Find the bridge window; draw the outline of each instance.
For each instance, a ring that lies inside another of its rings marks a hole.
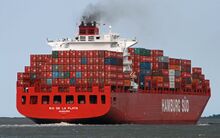
[[[89,96],[90,100],[90,104],[97,104],[97,96],[95,95],[91,95]]]
[[[86,41],[86,37],[84,36],[80,36],[80,41]]]
[[[106,99],[105,95],[102,95],[101,98],[101,103],[104,104],[106,103]]]
[[[56,104],[61,104],[61,96],[54,96],[53,103]]]
[[[94,41],[94,36],[89,36],[88,39],[88,41]]]
[[[42,96],[42,104],[49,104],[49,96]]]
[[[21,100],[22,104],[26,104],[26,96],[22,96],[22,102]]]
[[[72,95],[68,95],[67,97],[66,95],[66,104],[73,104],[74,102],[74,97]]]
[[[30,96],[30,104],[37,104],[38,101],[38,97],[36,96]]]
[[[78,98],[78,104],[85,104],[86,100],[85,102],[85,96],[83,95],[79,95]]]

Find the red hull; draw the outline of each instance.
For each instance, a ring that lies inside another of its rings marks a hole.
[[[75,98],[79,95],[85,95],[86,99],[86,104],[80,104],[76,102],[72,105],[64,103],[57,105],[51,102],[47,104],[41,104],[40,102],[37,104],[29,104],[29,97],[32,95],[36,95],[40,98],[44,95],[48,95],[48,93],[35,93],[31,87],[28,93],[24,93],[22,88],[20,87],[17,88],[17,108],[20,113],[27,117],[32,119],[38,123],[60,122],[65,121],[65,122],[78,123],[127,123],[150,124],[195,124],[200,117],[209,99],[210,94],[190,95],[186,94],[167,94],[139,92],[135,93],[115,93],[117,92],[110,93],[110,87],[106,86],[105,88],[105,92],[99,92],[97,88],[93,88],[93,92],[76,92],[72,91],[68,93],[60,93],[55,90],[51,93],[49,93],[50,97],[58,94],[62,96],[62,101],[64,101],[66,95],[73,95]],[[97,104],[92,104],[88,103],[90,95],[97,95]],[[24,95],[27,97],[26,102],[28,104],[23,105],[20,98]],[[104,95],[106,97],[105,104],[101,103],[100,97]]]

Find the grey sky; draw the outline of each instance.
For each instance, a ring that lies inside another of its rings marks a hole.
[[[220,0],[186,0],[182,1],[174,0],[145,0],[134,1],[118,0],[119,6],[115,6],[121,10],[115,10],[114,16],[118,16],[117,21],[104,23],[113,25],[113,31],[120,33],[124,37],[136,37],[139,41],[138,46],[153,49],[161,49],[165,51],[165,54],[171,57],[191,59],[193,66],[201,66],[207,78],[211,80],[212,96],[207,106],[203,115],[208,115],[216,113],[220,113],[220,95],[218,82],[220,82],[220,77],[219,73],[220,69],[220,38],[220,19],[219,15],[220,11]],[[0,110],[1,108],[0,116],[20,116],[16,109],[16,73],[24,70],[24,66],[29,64],[29,55],[34,54],[51,53],[50,47],[46,43],[46,38],[55,39],[66,37],[73,37],[76,28],[76,24],[80,19],[85,7],[90,3],[95,3],[99,0],[83,0],[79,1],[69,0],[7,0],[2,0],[0,3],[0,64]],[[110,4],[118,2],[114,0]],[[127,8],[119,8],[123,6]]]

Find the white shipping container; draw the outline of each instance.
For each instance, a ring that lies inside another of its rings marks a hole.
[[[169,86],[170,84],[170,88],[175,88],[175,82],[171,81],[170,80]]]
[[[175,76],[175,70],[171,69],[169,69],[169,76]]]
[[[171,82],[175,82],[175,76],[169,76],[169,81]]]
[[[162,56],[158,57],[159,62],[163,62],[168,63],[169,61],[169,57],[167,56]]]

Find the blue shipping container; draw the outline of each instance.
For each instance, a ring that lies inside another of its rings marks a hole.
[[[70,84],[73,85],[75,85],[75,78],[71,78],[70,80]]]
[[[82,59],[81,57],[81,64],[87,64],[87,58],[83,57]]]
[[[141,62],[140,65],[140,69],[149,70],[151,70],[151,63],[149,62]]]
[[[81,72],[76,72],[76,78],[81,78],[82,74],[81,76]]]
[[[59,72],[53,72],[53,74],[52,72],[53,78],[59,78]]]
[[[52,85],[52,79],[47,79],[47,85]]]
[[[64,72],[59,72],[59,78],[64,78]]]
[[[59,67],[58,69],[58,65],[52,65],[52,70],[54,71],[58,71]]]
[[[151,70],[140,70],[140,75],[147,76],[153,75],[152,74]]]
[[[105,63],[107,65],[122,65],[122,63],[123,63],[121,59],[113,58],[105,58],[104,64]]]

